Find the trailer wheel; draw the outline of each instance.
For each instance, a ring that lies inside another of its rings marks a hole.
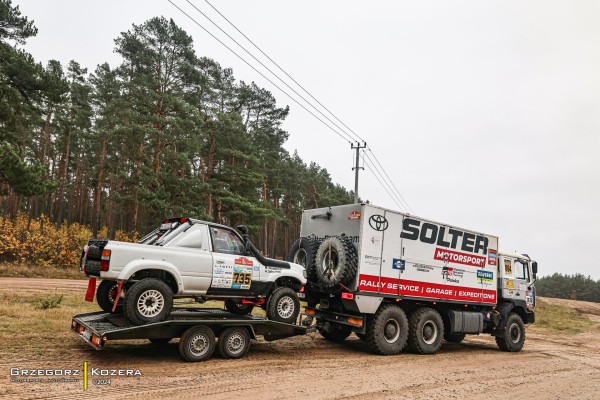
[[[445,331],[444,334],[444,340],[447,342],[454,343],[458,343],[462,342],[465,338],[465,334],[463,333],[452,333]]]
[[[355,276],[357,271],[358,262],[357,251],[350,238],[346,236],[335,236],[325,239],[320,245],[316,255],[316,268],[318,280],[324,287],[329,288],[334,287],[340,284],[346,285],[350,283]]]
[[[300,311],[300,302],[295,291],[290,288],[284,287],[279,287],[272,292],[267,302],[267,318],[274,321],[291,324],[295,323],[296,320]]]
[[[109,313],[113,313],[112,310],[118,291],[118,283],[113,280],[102,280],[98,287],[96,295],[96,299],[98,304],[102,310]],[[120,298],[118,303],[115,309],[115,314],[123,312],[123,302]]]
[[[412,312],[409,318],[409,339],[408,341],[410,350],[419,354],[432,354],[438,351],[441,346],[442,339],[444,335],[443,321],[439,313],[434,309],[427,307],[421,307]]]
[[[225,306],[226,310],[233,314],[245,316],[245,315],[249,315],[252,313],[254,306],[249,304],[244,304],[238,303],[233,300],[229,299],[228,299],[226,300],[225,301]]]
[[[173,302],[173,293],[170,287],[166,283],[154,278],[148,278],[135,283],[126,293],[124,305],[124,313],[127,319],[132,323],[136,325],[164,321],[169,314],[172,308]]]
[[[393,304],[384,304],[379,309],[375,315],[367,320],[366,340],[367,344],[372,352],[382,355],[392,355],[399,354],[406,346],[408,334],[408,321],[405,313],[400,307]]]
[[[203,361],[211,357],[215,349],[215,336],[212,330],[205,326],[194,326],[185,331],[181,337],[179,343],[179,352],[183,359],[189,362],[196,362]]]
[[[153,338],[148,340],[153,344],[151,345],[162,346],[167,344],[173,339],[171,338]]]
[[[328,329],[324,328],[318,328],[318,331],[326,340],[337,343],[344,341],[352,332],[351,327],[343,325],[338,327],[329,327]]]
[[[502,351],[513,352],[519,352],[523,347],[525,340],[525,326],[520,316],[514,313],[510,313],[507,319],[503,337],[495,337],[498,346]]]
[[[313,237],[301,237],[292,244],[287,257],[287,261],[301,265],[306,269],[308,281],[317,283],[316,259],[316,255],[321,242],[322,241]]]
[[[243,357],[248,351],[250,347],[250,336],[247,329],[243,327],[231,327],[224,330],[219,336],[218,345],[219,352],[223,358],[230,359],[238,359]]]

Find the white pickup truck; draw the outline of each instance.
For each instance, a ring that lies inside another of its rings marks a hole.
[[[201,303],[207,300],[223,300],[228,311],[241,315],[249,315],[255,305],[264,308],[269,319],[293,324],[301,310],[297,293],[306,282],[306,270],[300,265],[263,257],[248,239],[246,226],[239,227],[242,237],[230,227],[188,218],[176,218],[165,221],[160,227],[144,237],[137,243],[93,239],[83,248],[80,267],[82,272],[91,279],[85,300],[93,301],[97,278],[103,279],[96,292],[97,302],[105,312],[123,313],[130,322],[137,325],[162,321],[171,313],[174,298],[192,298]]]

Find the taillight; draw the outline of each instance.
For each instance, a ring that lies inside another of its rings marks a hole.
[[[345,299],[352,300],[354,298],[354,294],[349,292],[342,292],[341,297],[343,298],[341,299]]]
[[[108,271],[109,269],[110,258],[111,254],[111,250],[106,250],[106,249],[102,251],[102,252],[100,264],[100,271]]]

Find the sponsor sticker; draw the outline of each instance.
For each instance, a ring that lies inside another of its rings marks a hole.
[[[386,218],[382,215],[374,214],[376,215],[372,215],[369,219],[369,224],[371,228],[377,231],[385,231],[388,227],[388,222]]]
[[[253,265],[253,261],[245,257],[235,258],[234,263],[235,265],[248,266],[252,267]]]
[[[491,266],[496,266],[497,264],[497,254],[496,250],[492,249],[489,249],[488,252],[488,264]]]
[[[395,258],[393,259],[392,268],[394,269],[404,271],[405,269],[405,261],[400,259]]]
[[[433,270],[434,268],[433,266],[422,264],[413,264],[413,266],[417,271],[422,272],[429,272]]]
[[[447,266],[442,268],[442,278],[448,282],[456,283],[459,283],[461,278],[463,277],[463,270],[452,268],[454,267],[447,267]]]
[[[504,262],[505,274],[510,275],[512,275],[512,265],[511,260],[505,260]]]
[[[436,248],[434,255],[434,259],[450,263],[460,264],[465,265],[479,267],[485,267],[486,258],[482,256],[473,255],[465,253],[448,250],[441,248]]]
[[[352,211],[348,216],[348,220],[359,220],[361,217],[361,213],[357,211]]]
[[[493,272],[491,271],[481,270],[477,270],[477,279],[480,279],[482,283],[483,282],[493,282]]]
[[[506,280],[506,289],[513,290],[515,289],[514,280]]]
[[[364,262],[369,265],[379,265],[381,262],[381,257],[373,256],[369,255],[365,255],[364,258]]]

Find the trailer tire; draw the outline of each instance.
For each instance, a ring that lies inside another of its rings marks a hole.
[[[253,305],[237,303],[233,300],[229,299],[226,300],[225,301],[225,307],[227,311],[233,314],[238,315],[244,316],[249,315],[252,313],[254,307]]]
[[[500,337],[497,336],[495,339],[498,346],[502,351],[511,352],[519,352],[523,347],[526,338],[525,335],[525,327],[521,317],[515,313],[510,313],[505,324],[504,334]]]
[[[173,293],[171,289],[165,282],[152,278],[148,278],[135,283],[126,293],[124,304],[124,313],[126,318],[132,323],[136,325],[158,322],[165,320],[171,311],[173,304]]]
[[[219,335],[218,346],[219,352],[224,359],[238,359],[243,357],[248,351],[250,347],[250,336],[247,329],[243,327],[231,327],[226,329]]]
[[[181,356],[185,361],[192,362],[196,362],[203,361],[211,357],[215,349],[216,344],[214,332],[210,328],[201,325],[192,327],[185,331],[181,337],[179,343],[179,351]]]
[[[442,340],[444,336],[444,327],[442,318],[436,310],[428,307],[420,307],[413,311],[409,318],[409,347],[412,352],[419,354],[432,354],[438,351],[441,346]]]
[[[454,343],[458,343],[462,342],[465,338],[465,334],[463,333],[452,333],[445,331],[444,334],[444,340],[447,342]]]
[[[153,338],[148,340],[153,344],[151,345],[162,346],[166,345],[173,339],[171,338]]]
[[[405,312],[398,306],[394,304],[383,304],[379,309],[375,315],[367,320],[366,341],[369,348],[373,353],[381,355],[392,355],[399,354],[406,346],[408,334],[408,321]]]
[[[314,237],[301,237],[292,244],[287,257],[287,261],[301,265],[306,269],[308,281],[316,283],[318,278],[316,268],[316,255],[319,247],[322,241]]]
[[[338,327],[329,327],[328,329],[324,328],[318,328],[318,332],[328,341],[338,343],[344,341],[348,337],[349,337],[352,332],[351,327],[343,325]]]
[[[324,288],[331,288],[340,285],[348,285],[354,278],[357,272],[358,262],[357,250],[349,237],[343,235],[326,238],[320,245],[316,255],[316,269],[318,280]]]
[[[272,292],[267,302],[266,313],[269,320],[291,324],[295,323],[300,311],[300,302],[296,293],[293,289],[286,287],[279,287]]]
[[[96,299],[98,304],[102,310],[108,313],[113,313],[112,308],[113,310],[114,302],[118,292],[118,285],[117,281],[111,280],[102,280],[99,285],[97,289],[96,295]],[[115,309],[114,314],[119,314],[123,312],[123,302],[120,298],[117,305]]]

